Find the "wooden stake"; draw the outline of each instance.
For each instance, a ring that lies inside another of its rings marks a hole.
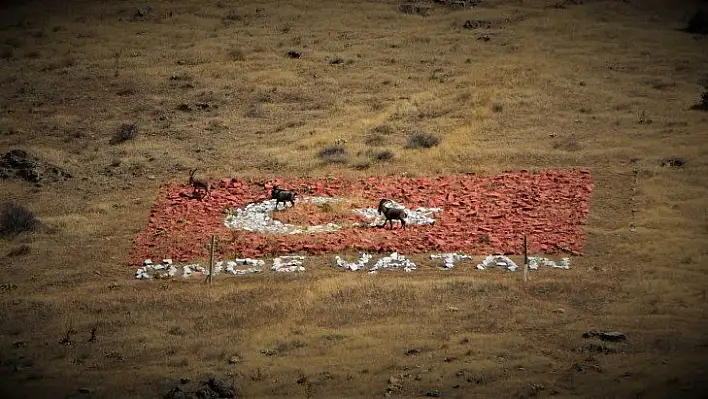
[[[523,280],[524,284],[526,284],[528,279],[528,263],[527,242],[527,238],[525,234],[524,236],[523,246],[524,254],[524,263]]]
[[[214,271],[214,261],[215,241],[215,237],[213,234],[211,237],[210,255],[209,266],[209,274],[207,277],[207,281],[210,285],[212,283]]]

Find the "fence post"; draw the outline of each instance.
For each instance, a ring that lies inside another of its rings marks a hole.
[[[524,262],[523,279],[523,283],[526,284],[528,279],[528,263],[527,242],[527,238],[525,234],[524,236],[523,244],[524,256]]]
[[[207,277],[207,281],[210,285],[212,283],[214,271],[214,262],[215,240],[215,235],[212,235],[211,238],[210,252],[209,267],[209,273]]]

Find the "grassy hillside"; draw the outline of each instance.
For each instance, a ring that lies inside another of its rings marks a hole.
[[[405,8],[398,1],[182,1],[34,2],[2,6],[0,17],[0,151],[21,149],[71,175],[34,184],[15,177],[1,180],[2,200],[19,203],[38,216],[38,228],[0,239],[0,391],[3,397],[158,397],[179,384],[186,392],[198,389],[202,377],[214,375],[230,380],[248,397],[351,397],[435,395],[450,397],[698,397],[706,387],[708,254],[708,113],[692,109],[708,86],[706,37],[681,31],[700,2],[638,1],[483,0],[475,7],[458,9],[425,1]],[[541,270],[524,288],[519,273],[480,272],[470,262],[444,274],[423,257],[414,258],[422,267],[413,273],[354,274],[333,269],[331,257],[308,258],[306,274],[217,278],[210,288],[197,279],[156,282],[136,281],[126,259],[136,233],[145,225],[159,185],[168,180],[185,180],[193,166],[206,178],[405,174],[414,176],[527,169],[589,167],[595,179],[585,256],[573,259],[571,271]],[[593,329],[622,331],[628,340],[599,347],[581,335]],[[420,134],[439,138],[439,144],[426,149],[416,145]],[[672,156],[686,161],[681,167],[661,163]],[[343,150],[329,150],[343,138]]]

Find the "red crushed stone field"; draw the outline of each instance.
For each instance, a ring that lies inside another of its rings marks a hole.
[[[415,178],[389,177],[372,177],[355,180],[331,179],[248,180],[225,179],[215,184],[210,196],[202,200],[191,198],[192,188],[183,183],[169,183],[161,187],[146,227],[136,236],[130,262],[141,264],[145,258],[170,258],[184,262],[208,258],[207,242],[212,234],[219,236],[218,257],[246,256],[251,257],[290,253],[319,254],[343,251],[349,249],[373,252],[399,251],[404,254],[445,251],[463,251],[469,254],[521,254],[523,236],[528,235],[529,253],[557,254],[561,252],[582,255],[585,235],[581,228],[586,221],[589,209],[589,199],[594,186],[589,170],[557,170],[548,169],[534,173],[526,171],[504,173],[492,176],[463,175]],[[413,210],[419,206],[444,208],[435,217],[436,223],[430,226],[410,225],[403,231],[396,222],[393,230],[364,226],[343,228],[336,232],[302,235],[280,235],[229,229],[223,224],[225,208],[239,208],[268,198],[273,184],[296,191],[299,197],[312,196],[342,197],[348,199],[339,209],[323,211],[314,204],[297,203],[294,208],[278,212],[274,217],[284,222],[300,223],[309,219],[311,225],[333,222],[362,221],[349,208],[377,207],[379,198],[389,198]]]

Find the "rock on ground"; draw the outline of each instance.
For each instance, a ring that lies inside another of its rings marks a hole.
[[[0,160],[0,178],[4,179],[11,178],[19,178],[32,183],[39,183],[47,180],[56,182],[66,180],[72,177],[68,172],[52,164],[45,162],[23,150],[16,149],[5,153]]]

